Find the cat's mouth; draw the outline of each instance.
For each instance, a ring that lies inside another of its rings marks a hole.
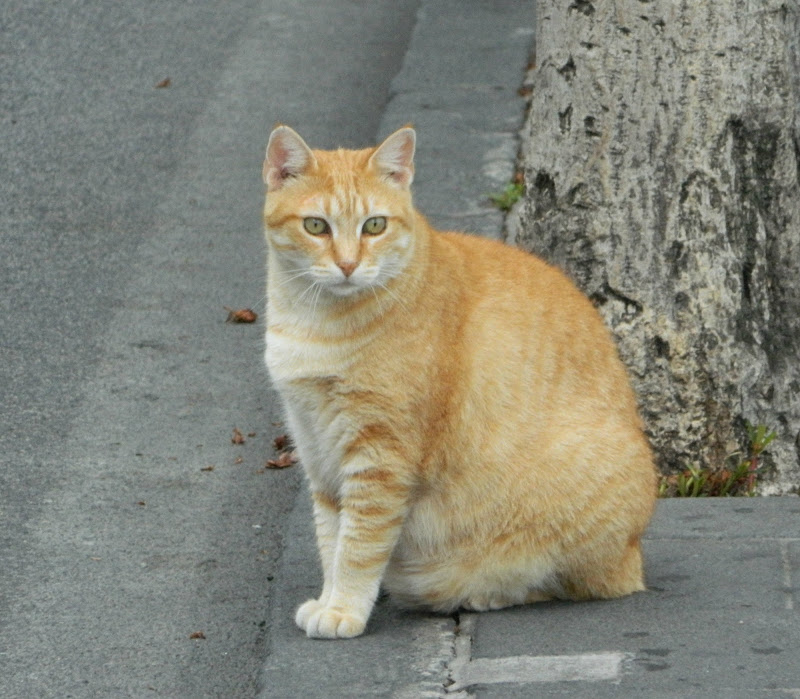
[[[327,290],[334,295],[342,297],[351,296],[367,290],[369,288],[359,284],[353,279],[348,277],[340,280],[335,283],[327,285]]]
[[[382,285],[379,279],[380,275],[376,269],[372,267],[360,267],[349,274],[343,274],[332,278],[329,276],[325,283],[326,290],[332,294],[339,297],[344,297],[353,296],[367,292],[374,291],[374,287]]]

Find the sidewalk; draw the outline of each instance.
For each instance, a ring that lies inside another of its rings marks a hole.
[[[718,697],[800,696],[800,621],[796,591],[800,564],[800,497],[773,498],[681,499],[661,500],[645,541],[648,591],[620,600],[584,603],[547,603],[482,615],[465,615],[471,637],[459,647],[459,657],[449,665],[457,684],[476,697],[633,697]]]
[[[510,698],[564,696],[597,699],[608,697],[685,697],[702,698],[800,697],[800,602],[796,594],[800,568],[800,497],[774,498],[681,499],[661,500],[644,543],[648,591],[618,600],[581,603],[559,602],[545,603],[480,614],[460,613],[458,626],[452,618],[398,610],[388,599],[379,600],[365,635],[349,641],[311,641],[293,625],[295,605],[316,594],[320,584],[309,506],[302,496],[289,525],[298,535],[287,547],[273,615],[273,636],[277,641],[266,667],[261,697],[443,697]]]
[[[293,625],[296,605],[318,593],[321,583],[307,491],[302,491],[287,528],[296,534],[287,543],[276,585],[271,621],[272,645],[264,667],[260,697],[495,697],[800,697],[800,627],[793,585],[800,574],[800,498],[662,500],[644,543],[649,591],[616,601],[584,603],[547,603],[482,614],[461,614],[456,618],[405,612],[394,607],[390,599],[379,599],[365,635],[349,641],[311,641]],[[502,190],[513,174],[524,104],[518,94],[533,37],[534,5],[529,0],[490,4],[476,0],[424,0],[403,69],[394,82],[394,95],[382,120],[381,137],[411,120],[419,132],[415,192],[416,204],[438,227],[462,229],[502,239],[503,216],[487,202],[487,193]]]

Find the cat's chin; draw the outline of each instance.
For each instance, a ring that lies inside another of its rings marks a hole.
[[[369,290],[369,287],[363,287],[347,281],[341,283],[328,286],[325,289],[332,295],[340,298],[351,297]]]

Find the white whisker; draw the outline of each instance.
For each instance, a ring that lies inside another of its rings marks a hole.
[[[297,298],[297,302],[303,302],[308,295],[309,299],[313,298],[313,292],[316,290],[319,283],[318,281],[313,281],[306,288]]]
[[[310,270],[307,268],[298,268],[291,270],[288,272],[297,272],[294,274],[289,275],[291,276],[282,275],[282,279],[276,283],[275,288],[281,288],[287,284],[294,280],[305,276],[309,274]]]
[[[409,311],[409,309],[404,299],[403,299],[386,285],[386,283],[378,282],[377,286],[383,289],[386,293],[389,296],[406,311]]]
[[[379,314],[383,314],[384,310],[384,301],[378,294],[376,288],[376,284],[369,287],[372,292],[378,307]]]
[[[312,312],[311,310],[312,317],[316,315],[317,304],[318,304],[321,295],[324,288],[324,285],[318,282],[314,282],[317,287],[316,293],[314,296],[312,306]]]

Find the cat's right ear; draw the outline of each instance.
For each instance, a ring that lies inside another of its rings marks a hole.
[[[269,139],[262,173],[264,182],[270,191],[278,190],[290,179],[301,175],[316,163],[314,155],[303,139],[291,128],[282,125],[275,128],[272,132]]]
[[[396,131],[387,138],[375,151],[369,160],[387,180],[396,184],[405,189],[409,188],[413,180],[414,174],[414,165],[413,161],[416,141],[416,135],[414,129],[407,126]]]

